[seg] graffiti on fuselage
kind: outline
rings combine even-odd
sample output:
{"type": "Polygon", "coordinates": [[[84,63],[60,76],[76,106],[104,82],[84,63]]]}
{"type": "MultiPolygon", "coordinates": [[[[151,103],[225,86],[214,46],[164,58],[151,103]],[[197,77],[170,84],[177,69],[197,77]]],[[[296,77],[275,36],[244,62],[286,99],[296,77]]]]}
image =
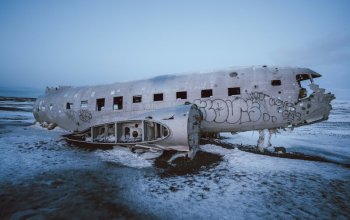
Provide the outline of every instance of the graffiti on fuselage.
{"type": "Polygon", "coordinates": [[[253,123],[262,120],[265,122],[275,123],[280,114],[283,120],[292,121],[301,120],[301,113],[297,113],[293,103],[270,97],[271,96],[261,93],[256,92],[247,94],[246,98],[240,97],[236,97],[232,99],[209,99],[205,100],[197,99],[193,101],[200,109],[202,111],[204,120],[208,122],[225,123],[234,124],[253,123]]]}
{"type": "Polygon", "coordinates": [[[296,111],[296,109],[295,104],[287,101],[283,101],[279,99],[271,98],[269,98],[269,105],[272,106],[276,106],[277,108],[277,112],[282,114],[283,120],[292,121],[300,121],[301,119],[301,113],[296,111]]]}
{"type": "Polygon", "coordinates": [[[92,118],[92,113],[88,110],[79,110],[79,119],[84,122],[90,122],[92,118]]]}

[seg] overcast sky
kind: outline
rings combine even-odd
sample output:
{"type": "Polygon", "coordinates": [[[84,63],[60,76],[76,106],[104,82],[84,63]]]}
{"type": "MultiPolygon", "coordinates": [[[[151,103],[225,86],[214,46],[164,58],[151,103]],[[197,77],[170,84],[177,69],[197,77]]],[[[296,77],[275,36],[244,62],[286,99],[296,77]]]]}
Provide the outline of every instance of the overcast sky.
{"type": "Polygon", "coordinates": [[[77,1],[71,0],[49,1],[32,1],[0,0],[0,72],[1,76],[0,87],[20,87],[42,88],[46,86],[67,85],[91,85],[147,78],[163,74],[177,73],[225,68],[233,66],[258,65],[262,64],[273,65],[308,67],[324,75],[320,82],[322,87],[335,88],[339,91],[350,89],[350,1],[331,0],[327,1],[313,0],[295,1],[219,1],[130,1],[77,1]]]}

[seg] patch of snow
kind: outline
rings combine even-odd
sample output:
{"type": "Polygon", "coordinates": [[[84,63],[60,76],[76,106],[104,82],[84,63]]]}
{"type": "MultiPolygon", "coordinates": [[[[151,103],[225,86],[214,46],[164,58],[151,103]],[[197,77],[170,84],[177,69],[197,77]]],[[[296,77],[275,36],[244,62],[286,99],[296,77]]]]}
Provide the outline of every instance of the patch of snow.
{"type": "Polygon", "coordinates": [[[128,148],[124,147],[116,146],[111,150],[99,150],[95,152],[96,155],[104,161],[112,162],[115,163],[120,164],[124,166],[136,168],[143,168],[150,167],[153,165],[152,161],[147,160],[147,157],[145,158],[138,154],[131,152],[128,148]]]}

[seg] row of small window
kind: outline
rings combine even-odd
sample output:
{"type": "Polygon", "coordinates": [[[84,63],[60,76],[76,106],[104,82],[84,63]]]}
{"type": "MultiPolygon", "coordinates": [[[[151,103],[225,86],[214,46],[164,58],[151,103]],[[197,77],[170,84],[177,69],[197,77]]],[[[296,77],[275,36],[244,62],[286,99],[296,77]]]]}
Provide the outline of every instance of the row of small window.
{"type": "MultiPolygon", "coordinates": [[[[118,110],[123,109],[123,96],[113,97],[113,110],[118,110]]],[[[105,98],[99,98],[101,99],[96,99],[96,110],[99,111],[103,110],[105,106],[105,98]]],[[[240,95],[240,87],[236,87],[232,88],[228,88],[228,96],[236,95],[240,95]]],[[[212,96],[213,94],[213,90],[211,89],[207,89],[205,90],[201,90],[201,98],[207,98],[212,96]]],[[[187,99],[187,91],[182,91],[180,92],[176,92],[176,99],[187,99]]],[[[163,101],[163,97],[164,99],[163,93],[158,93],[153,95],[153,100],[156,101],[163,101]]],[[[142,101],[142,95],[137,95],[133,96],[133,103],[141,103],[142,101]]],[[[81,108],[87,108],[88,106],[88,102],[88,100],[81,101],[81,108]]],[[[73,103],[67,101],[66,105],[66,109],[72,109],[73,107],[73,103]]]]}
{"type": "MultiPolygon", "coordinates": [[[[123,109],[123,96],[118,96],[120,97],[114,97],[113,100],[113,110],[118,110],[123,109]]],[[[105,106],[105,98],[99,98],[101,99],[96,99],[96,110],[99,111],[103,110],[105,106]]],[[[232,88],[228,88],[228,96],[240,95],[241,94],[240,87],[234,87],[232,88]]],[[[213,90],[211,89],[204,89],[206,90],[201,90],[201,98],[207,98],[213,96],[213,90]]],[[[181,92],[176,92],[176,99],[187,99],[187,91],[179,91],[181,92]]],[[[153,95],[153,100],[156,101],[163,101],[164,95],[163,97],[163,93],[157,93],[153,95]]],[[[133,96],[133,103],[141,103],[142,101],[142,95],[137,95],[133,96]]],[[[272,80],[271,83],[272,86],[280,86],[281,84],[281,80],[272,80]]],[[[85,101],[81,101],[81,108],[87,108],[88,106],[88,102],[86,99],[85,101]]],[[[66,105],[66,109],[72,109],[73,105],[73,103],[67,103],[66,105]]]]}

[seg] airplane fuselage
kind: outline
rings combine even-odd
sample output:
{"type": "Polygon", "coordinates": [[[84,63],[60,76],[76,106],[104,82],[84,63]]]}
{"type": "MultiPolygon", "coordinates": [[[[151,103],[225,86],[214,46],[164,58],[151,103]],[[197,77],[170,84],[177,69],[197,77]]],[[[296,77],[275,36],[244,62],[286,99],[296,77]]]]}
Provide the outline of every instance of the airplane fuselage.
{"type": "Polygon", "coordinates": [[[34,115],[38,121],[54,122],[64,129],[71,131],[81,131],[89,127],[114,121],[126,120],[135,115],[154,110],[162,109],[187,103],[193,103],[197,105],[203,114],[203,120],[201,124],[201,132],[237,132],[251,130],[281,128],[291,126],[299,126],[327,119],[331,108],[330,101],[335,97],[330,94],[325,94],[323,89],[319,89],[317,85],[311,83],[313,92],[310,97],[301,97],[301,90],[300,81],[307,79],[311,80],[321,76],[308,68],[289,68],[258,66],[254,67],[235,68],[207,73],[201,73],[174,75],[166,75],[144,80],[96,86],[48,88],[46,94],[38,99],[34,107],[34,115]]]}

